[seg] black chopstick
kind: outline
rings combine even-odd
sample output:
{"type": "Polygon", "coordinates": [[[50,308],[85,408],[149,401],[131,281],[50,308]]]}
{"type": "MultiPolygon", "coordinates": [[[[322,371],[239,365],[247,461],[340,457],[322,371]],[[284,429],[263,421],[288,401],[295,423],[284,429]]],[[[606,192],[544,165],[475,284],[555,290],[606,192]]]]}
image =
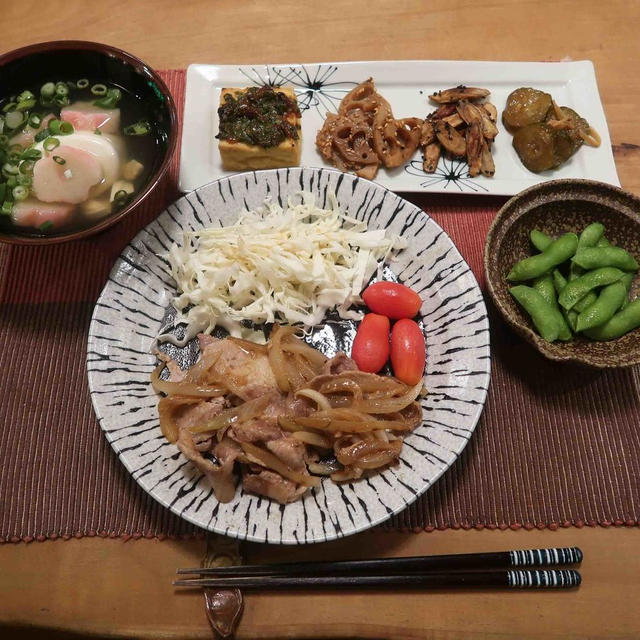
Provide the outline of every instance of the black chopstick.
{"type": "Polygon", "coordinates": [[[265,576],[187,579],[174,581],[173,586],[188,587],[234,588],[251,589],[257,588],[266,589],[295,588],[310,587],[314,588],[333,587],[383,587],[390,586],[434,589],[445,588],[476,588],[480,587],[499,588],[573,588],[579,586],[582,577],[576,570],[499,570],[497,571],[485,571],[412,574],[408,575],[300,576],[265,576]]]}
{"type": "Polygon", "coordinates": [[[215,568],[184,568],[176,570],[178,574],[195,574],[224,577],[231,576],[302,576],[371,574],[382,575],[432,571],[499,569],[506,568],[579,564],[583,558],[582,551],[578,547],[558,548],[463,554],[407,557],[367,560],[251,565],[215,568]]]}

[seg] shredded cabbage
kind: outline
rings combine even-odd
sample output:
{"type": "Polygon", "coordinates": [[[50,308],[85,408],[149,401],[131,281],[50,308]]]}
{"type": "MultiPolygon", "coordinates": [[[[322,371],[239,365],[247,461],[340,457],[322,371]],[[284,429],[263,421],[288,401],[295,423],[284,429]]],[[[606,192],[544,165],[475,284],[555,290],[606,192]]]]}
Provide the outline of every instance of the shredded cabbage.
{"type": "Polygon", "coordinates": [[[335,196],[329,195],[330,210],[316,207],[313,194],[301,191],[299,204],[290,197],[284,209],[269,201],[256,210],[242,212],[234,225],[184,233],[182,246],[173,244],[168,255],[172,275],[181,293],[172,302],[178,313],[176,323],[188,325],[182,345],[200,332],[210,333],[216,326],[221,326],[238,338],[247,332],[240,322],[301,324],[306,328],[319,324],[329,309],[336,308],[342,318],[359,319],[361,314],[349,308],[360,300],[360,293],[379,267],[396,251],[406,247],[406,241],[381,229],[367,230],[366,224],[341,213],[335,196]]]}

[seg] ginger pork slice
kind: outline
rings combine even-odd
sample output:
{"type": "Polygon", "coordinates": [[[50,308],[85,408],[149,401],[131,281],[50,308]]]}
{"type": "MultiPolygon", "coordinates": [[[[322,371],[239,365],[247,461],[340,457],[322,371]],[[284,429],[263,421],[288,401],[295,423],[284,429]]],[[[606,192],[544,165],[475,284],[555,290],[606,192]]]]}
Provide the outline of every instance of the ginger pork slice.
{"type": "Polygon", "coordinates": [[[299,165],[302,144],[301,125],[301,116],[294,91],[290,88],[264,86],[245,88],[223,88],[221,92],[220,105],[218,110],[219,120],[219,148],[224,170],[237,171],[286,167],[299,165]]]}

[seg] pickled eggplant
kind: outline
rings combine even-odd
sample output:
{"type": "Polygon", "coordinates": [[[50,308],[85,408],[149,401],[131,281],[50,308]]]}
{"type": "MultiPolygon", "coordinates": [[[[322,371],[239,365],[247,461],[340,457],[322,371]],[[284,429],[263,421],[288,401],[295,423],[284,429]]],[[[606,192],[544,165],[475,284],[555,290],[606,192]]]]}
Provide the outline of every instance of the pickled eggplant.
{"type": "Polygon", "coordinates": [[[600,145],[600,137],[587,121],[570,107],[559,107],[548,93],[531,88],[523,87],[514,91],[508,96],[506,107],[503,113],[503,120],[508,129],[513,132],[513,145],[520,159],[526,168],[535,173],[556,168],[572,157],[583,144],[596,147],[600,145]]]}
{"type": "Polygon", "coordinates": [[[539,90],[528,87],[522,87],[514,91],[508,96],[506,106],[502,116],[503,122],[508,129],[512,131],[528,125],[540,123],[544,121],[552,108],[552,99],[550,94],[539,90]]]}
{"type": "Polygon", "coordinates": [[[521,161],[527,169],[536,173],[550,169],[557,166],[555,148],[556,132],[550,125],[543,123],[533,123],[518,129],[514,135],[513,140],[513,145],[521,161]]]}
{"type": "Polygon", "coordinates": [[[563,132],[562,140],[560,144],[567,147],[567,159],[577,151],[584,143],[584,137],[590,132],[590,124],[574,110],[569,107],[563,106],[554,108],[547,118],[547,122],[560,133],[563,132]]]}

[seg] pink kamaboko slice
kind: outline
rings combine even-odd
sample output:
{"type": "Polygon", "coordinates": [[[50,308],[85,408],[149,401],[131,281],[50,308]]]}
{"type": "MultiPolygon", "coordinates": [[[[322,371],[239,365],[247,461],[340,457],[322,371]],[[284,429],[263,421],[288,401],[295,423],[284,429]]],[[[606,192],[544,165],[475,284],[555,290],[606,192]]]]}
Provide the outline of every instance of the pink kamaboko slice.
{"type": "Polygon", "coordinates": [[[100,162],[95,156],[85,150],[70,146],[59,146],[54,152],[42,158],[35,163],[33,175],[33,192],[38,200],[49,203],[58,202],[77,204],[86,200],[89,196],[90,189],[103,181],[104,173],[100,162]]]}
{"type": "Polygon", "coordinates": [[[35,227],[37,228],[48,222],[52,224],[54,228],[58,228],[66,224],[70,219],[75,207],[71,204],[63,203],[44,203],[30,198],[14,204],[12,212],[14,223],[19,226],[35,227]]]}
{"type": "Polygon", "coordinates": [[[61,109],[61,119],[70,122],[76,131],[89,131],[93,132],[97,129],[105,133],[109,133],[118,134],[120,127],[120,109],[107,109],[95,106],[90,102],[79,101],[61,109]]]}

